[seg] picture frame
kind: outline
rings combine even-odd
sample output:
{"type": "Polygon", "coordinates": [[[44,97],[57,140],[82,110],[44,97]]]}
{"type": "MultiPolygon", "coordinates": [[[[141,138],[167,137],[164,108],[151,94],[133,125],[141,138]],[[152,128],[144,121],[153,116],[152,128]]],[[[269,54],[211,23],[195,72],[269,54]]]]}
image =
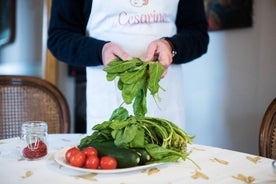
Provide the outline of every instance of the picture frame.
{"type": "Polygon", "coordinates": [[[209,31],[227,30],[230,29],[244,28],[251,27],[253,24],[253,0],[204,0],[205,11],[206,13],[206,17],[208,21],[208,26],[209,31]]]}
{"type": "Polygon", "coordinates": [[[0,0],[0,47],[5,45],[14,41],[15,37],[15,0],[0,0]]]}

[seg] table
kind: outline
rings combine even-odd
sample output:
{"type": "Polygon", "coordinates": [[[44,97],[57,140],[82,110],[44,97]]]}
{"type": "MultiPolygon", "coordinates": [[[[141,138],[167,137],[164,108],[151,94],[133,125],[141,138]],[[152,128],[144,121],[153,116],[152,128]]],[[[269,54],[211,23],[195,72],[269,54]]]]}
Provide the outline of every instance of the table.
{"type": "Polygon", "coordinates": [[[100,184],[104,183],[119,184],[146,184],[150,183],[167,184],[189,184],[198,183],[202,184],[207,183],[218,184],[237,183],[261,183],[263,184],[276,183],[276,175],[272,168],[272,164],[273,160],[253,155],[224,149],[213,147],[195,144],[190,145],[189,148],[192,152],[190,158],[198,164],[201,168],[200,170],[196,168],[194,164],[188,160],[184,161],[156,166],[143,170],[133,171],[124,173],[108,174],[97,174],[78,171],[65,167],[59,165],[54,158],[55,153],[64,148],[77,145],[84,134],[51,134],[48,136],[49,154],[42,159],[34,161],[28,161],[21,158],[19,144],[19,138],[15,138],[0,140],[0,163],[1,167],[0,176],[0,183],[3,184],[31,184],[57,183],[76,184],[100,184]]]}

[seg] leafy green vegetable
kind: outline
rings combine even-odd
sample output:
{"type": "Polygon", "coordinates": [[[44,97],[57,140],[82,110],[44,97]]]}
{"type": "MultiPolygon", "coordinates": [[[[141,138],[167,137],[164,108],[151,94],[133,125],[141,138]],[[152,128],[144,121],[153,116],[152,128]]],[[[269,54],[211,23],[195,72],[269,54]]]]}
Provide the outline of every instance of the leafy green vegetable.
{"type": "Polygon", "coordinates": [[[123,99],[125,104],[132,104],[134,116],[129,114],[129,113],[122,105],[114,110],[108,121],[105,121],[92,127],[93,133],[90,135],[85,137],[80,141],[79,148],[82,148],[90,145],[94,142],[99,142],[103,143],[112,141],[117,147],[121,147],[129,149],[144,149],[150,156],[151,160],[149,160],[145,163],[166,162],[174,162],[181,158],[184,160],[188,159],[189,152],[187,150],[187,145],[191,143],[194,137],[190,136],[183,130],[173,123],[167,120],[159,118],[146,116],[147,110],[147,91],[149,90],[152,96],[158,95],[158,92],[161,87],[159,84],[164,68],[158,61],[149,62],[145,62],[137,58],[133,58],[132,60],[124,61],[117,59],[109,63],[107,68],[103,69],[107,73],[106,77],[108,81],[113,81],[116,77],[120,77],[117,84],[118,89],[121,90],[123,99]]]}
{"type": "MultiPolygon", "coordinates": [[[[185,160],[189,154],[186,149],[188,144],[192,142],[193,138],[180,128],[173,123],[169,121],[160,118],[146,117],[138,117],[130,115],[125,119],[115,119],[108,121],[103,122],[102,124],[96,125],[93,128],[94,132],[92,134],[89,139],[93,138],[98,136],[101,142],[105,142],[110,141],[111,136],[115,145],[119,147],[123,147],[128,149],[143,148],[147,150],[150,155],[152,159],[147,163],[160,162],[174,162],[180,158],[185,160]]],[[[80,147],[84,147],[90,143],[85,137],[84,140],[80,142],[80,147]]],[[[125,114],[127,110],[122,107],[119,107],[120,110],[116,109],[114,110],[115,114],[119,112],[125,114]]],[[[119,113],[116,117],[121,117],[119,113]]]]}
{"type": "Polygon", "coordinates": [[[112,114],[110,118],[110,120],[122,120],[126,119],[129,115],[128,111],[124,108],[122,107],[118,107],[120,108],[115,109],[112,114]]]}
{"type": "Polygon", "coordinates": [[[117,73],[124,72],[132,68],[137,66],[137,65],[141,64],[142,61],[140,60],[134,59],[136,60],[132,60],[121,62],[120,62],[117,60],[115,60],[115,63],[111,62],[110,63],[104,70],[105,71],[109,73],[117,73]]]}
{"type": "Polygon", "coordinates": [[[135,68],[137,68],[137,69],[130,71],[126,71],[120,74],[120,77],[123,83],[127,84],[131,84],[135,83],[142,78],[146,76],[147,66],[146,64],[142,64],[141,66],[135,68]]]}
{"type": "Polygon", "coordinates": [[[134,101],[133,106],[134,115],[137,117],[144,117],[147,112],[146,97],[146,90],[141,89],[137,95],[134,101]]]}
{"type": "Polygon", "coordinates": [[[149,80],[148,87],[151,92],[152,95],[156,94],[158,92],[159,88],[159,82],[164,71],[164,69],[162,65],[158,64],[160,62],[156,62],[154,63],[149,65],[149,71],[150,75],[149,76],[149,80]]]}
{"type": "Polygon", "coordinates": [[[117,84],[118,89],[122,91],[122,97],[125,104],[133,104],[133,111],[135,116],[144,117],[147,112],[147,90],[149,90],[154,97],[158,92],[160,87],[159,83],[162,74],[164,70],[163,65],[156,61],[145,62],[138,58],[133,58],[132,60],[124,61],[120,61],[120,59],[117,59],[109,63],[108,66],[103,70],[107,73],[106,77],[108,81],[113,81],[116,77],[120,77],[117,84]]]}

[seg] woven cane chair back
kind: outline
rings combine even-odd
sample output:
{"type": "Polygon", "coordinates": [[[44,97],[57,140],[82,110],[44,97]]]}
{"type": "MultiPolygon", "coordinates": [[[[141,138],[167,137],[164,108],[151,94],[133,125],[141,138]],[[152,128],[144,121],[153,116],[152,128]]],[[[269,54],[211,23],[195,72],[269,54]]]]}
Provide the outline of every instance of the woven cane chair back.
{"type": "Polygon", "coordinates": [[[2,75],[0,78],[0,139],[15,137],[20,136],[20,129],[22,122],[29,121],[34,121],[38,120],[47,122],[48,126],[48,133],[68,133],[70,124],[70,117],[69,108],[67,102],[65,98],[58,88],[47,81],[43,79],[35,77],[28,76],[2,75]]]}

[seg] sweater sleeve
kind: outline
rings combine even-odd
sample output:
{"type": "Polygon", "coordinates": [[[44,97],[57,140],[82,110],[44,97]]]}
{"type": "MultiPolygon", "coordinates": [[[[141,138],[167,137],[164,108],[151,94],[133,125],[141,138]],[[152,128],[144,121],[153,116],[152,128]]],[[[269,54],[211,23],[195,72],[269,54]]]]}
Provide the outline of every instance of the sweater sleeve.
{"type": "Polygon", "coordinates": [[[184,63],[191,61],[201,56],[206,53],[209,41],[208,30],[208,26],[205,14],[203,0],[180,0],[179,2],[176,22],[177,30],[177,34],[170,38],[168,38],[173,45],[175,50],[177,51],[177,55],[173,58],[173,63],[177,64],[184,63]]]}
{"type": "Polygon", "coordinates": [[[90,13],[92,0],[53,0],[52,3],[51,13],[51,17],[49,25],[47,45],[48,48],[55,57],[59,60],[71,65],[78,66],[94,66],[102,64],[102,56],[101,54],[103,45],[107,42],[86,36],[86,26],[90,13]]]}

